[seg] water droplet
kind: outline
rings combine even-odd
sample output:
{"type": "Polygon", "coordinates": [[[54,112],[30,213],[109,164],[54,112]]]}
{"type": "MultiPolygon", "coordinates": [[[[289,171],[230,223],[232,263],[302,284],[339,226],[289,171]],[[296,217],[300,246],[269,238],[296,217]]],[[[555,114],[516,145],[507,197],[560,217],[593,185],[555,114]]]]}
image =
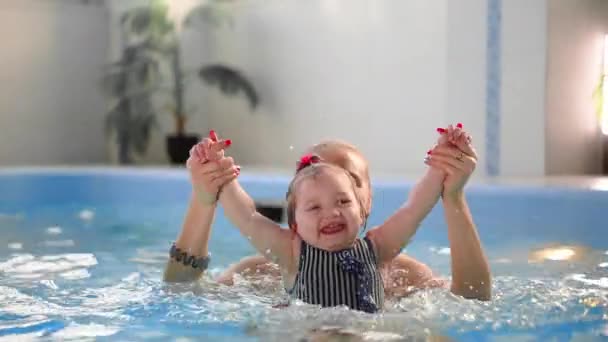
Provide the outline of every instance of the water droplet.
{"type": "Polygon", "coordinates": [[[69,240],[57,240],[45,241],[42,243],[46,246],[51,247],[71,247],[75,246],[75,242],[73,240],[67,239],[69,240]]]}
{"type": "Polygon", "coordinates": [[[475,289],[474,288],[474,286],[470,285],[469,288],[471,290],[475,289]]]}
{"type": "Polygon", "coordinates": [[[8,246],[9,249],[13,249],[17,250],[22,249],[23,246],[22,243],[9,243],[8,246]]]}
{"type": "Polygon", "coordinates": [[[53,235],[57,235],[62,233],[62,231],[61,227],[57,226],[51,226],[46,229],[47,234],[53,235]]]}
{"type": "Polygon", "coordinates": [[[475,321],[475,315],[470,313],[465,313],[463,316],[464,320],[471,322],[475,321]]]}
{"type": "Polygon", "coordinates": [[[293,150],[294,148],[293,144],[292,146],[291,144],[289,147],[289,150],[293,150]]]}
{"type": "Polygon", "coordinates": [[[94,213],[93,211],[84,209],[86,210],[82,210],[79,214],[79,218],[85,221],[89,221],[93,219],[95,214],[94,213]]]}
{"type": "Polygon", "coordinates": [[[54,290],[58,289],[58,287],[54,282],[53,280],[41,280],[40,283],[54,290]]]}

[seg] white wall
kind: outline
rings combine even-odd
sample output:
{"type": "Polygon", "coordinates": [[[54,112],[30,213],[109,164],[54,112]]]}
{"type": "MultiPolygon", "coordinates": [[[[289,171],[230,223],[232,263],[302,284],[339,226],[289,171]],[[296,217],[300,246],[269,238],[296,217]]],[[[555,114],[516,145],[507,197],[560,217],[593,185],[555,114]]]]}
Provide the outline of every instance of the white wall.
{"type": "MultiPolygon", "coordinates": [[[[228,99],[207,88],[195,86],[203,96],[200,105],[205,112],[193,117],[189,130],[205,133],[211,126],[235,141],[231,152],[244,165],[270,165],[292,168],[300,150],[322,138],[334,137],[349,140],[362,148],[376,171],[418,171],[424,169],[423,156],[436,138],[435,128],[446,123],[446,81],[447,38],[446,31],[447,7],[445,1],[312,1],[283,0],[279,1],[251,1],[239,8],[234,18],[234,30],[212,28],[201,24],[204,34],[194,32],[192,40],[185,39],[185,50],[191,51],[186,58],[198,55],[187,64],[225,61],[245,71],[261,93],[262,104],[259,110],[250,115],[243,100],[228,99]]],[[[156,160],[164,159],[164,151],[160,150],[149,158],[156,160]]],[[[172,129],[168,120],[164,129],[172,129]]]]}
{"type": "Polygon", "coordinates": [[[502,176],[539,176],[545,174],[544,165],[545,146],[544,129],[544,103],[546,68],[546,20],[547,0],[502,0],[502,22],[501,85],[501,153],[500,160],[502,176]]]}
{"type": "Polygon", "coordinates": [[[486,106],[485,102],[486,88],[486,49],[487,27],[487,0],[462,0],[460,1],[448,1],[447,32],[447,58],[446,62],[447,78],[447,94],[446,121],[438,124],[449,122],[462,122],[473,137],[473,141],[480,158],[479,165],[476,174],[485,174],[486,153],[485,142],[486,106]]]}
{"type": "Polygon", "coordinates": [[[549,23],[546,109],[547,107],[546,128],[546,166],[548,174],[568,174],[601,173],[601,154],[600,131],[592,97],[592,93],[597,84],[602,71],[603,40],[604,34],[608,33],[608,4],[602,0],[551,0],[548,7],[549,23]]]}
{"type": "Polygon", "coordinates": [[[103,6],[95,5],[86,6],[77,1],[2,0],[0,4],[0,33],[3,38],[0,59],[0,83],[2,87],[0,94],[0,165],[53,164],[104,162],[106,158],[103,130],[105,104],[97,86],[103,67],[107,60],[108,26],[106,11],[103,6]]]}
{"type": "MultiPolygon", "coordinates": [[[[487,0],[471,0],[453,2],[436,0],[432,1],[352,1],[291,1],[251,2],[236,14],[234,31],[207,29],[203,45],[211,51],[199,51],[202,60],[227,60],[247,73],[261,92],[264,104],[256,114],[249,115],[243,102],[226,99],[201,88],[208,110],[203,125],[193,122],[192,129],[203,133],[211,126],[234,139],[235,144],[231,151],[242,164],[267,164],[291,167],[301,149],[325,137],[339,137],[355,143],[368,155],[374,172],[419,173],[424,167],[420,160],[426,149],[435,140],[434,128],[461,120],[474,136],[482,166],[486,161],[486,108],[487,0]]],[[[546,13],[546,2],[503,1],[501,113],[501,176],[536,176],[544,174],[544,100],[546,13]]],[[[477,173],[483,175],[486,168],[480,167],[477,173]]]]}
{"type": "MultiPolygon", "coordinates": [[[[425,168],[420,159],[436,137],[434,128],[461,120],[474,136],[482,166],[486,161],[486,110],[487,0],[431,1],[253,0],[239,3],[235,10],[232,30],[201,23],[182,32],[185,68],[192,71],[207,63],[222,61],[243,70],[259,91],[263,101],[256,113],[250,113],[244,100],[227,98],[194,79],[189,86],[188,105],[200,109],[190,118],[189,131],[205,134],[212,127],[235,141],[231,152],[242,165],[291,167],[301,150],[322,138],[343,138],[356,144],[369,156],[374,174],[386,172],[416,174],[425,168]]],[[[6,39],[0,63],[0,81],[11,85],[0,96],[0,165],[104,162],[109,158],[102,128],[106,104],[97,87],[103,65],[120,54],[116,24],[122,10],[143,1],[107,0],[109,10],[97,5],[85,6],[76,1],[49,2],[12,0],[0,2],[0,29],[6,35],[24,39],[6,39]]],[[[599,23],[607,11],[601,0],[569,1],[565,0],[537,1],[511,0],[502,2],[500,163],[502,176],[535,176],[547,173],[591,172],[598,169],[597,123],[590,109],[590,95],[599,71],[598,37],[604,29],[599,23]]],[[[166,164],[165,135],[174,131],[170,114],[159,116],[161,131],[154,134],[149,153],[141,162],[152,164],[166,164]]],[[[179,17],[200,0],[172,2],[172,14],[179,17]]],[[[486,168],[479,167],[477,174],[482,176],[486,168]]]]}

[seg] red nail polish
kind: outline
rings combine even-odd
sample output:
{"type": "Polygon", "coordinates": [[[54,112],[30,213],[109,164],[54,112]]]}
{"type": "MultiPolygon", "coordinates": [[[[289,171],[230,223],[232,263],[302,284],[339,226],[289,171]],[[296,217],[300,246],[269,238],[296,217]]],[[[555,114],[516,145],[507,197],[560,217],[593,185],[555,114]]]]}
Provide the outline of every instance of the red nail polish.
{"type": "Polygon", "coordinates": [[[463,127],[462,123],[457,123],[457,128],[463,128],[463,127]]]}
{"type": "Polygon", "coordinates": [[[209,135],[211,136],[215,135],[215,131],[214,130],[210,130],[209,135]]]}
{"type": "Polygon", "coordinates": [[[447,131],[443,128],[437,128],[436,131],[441,134],[445,133],[447,131]]]}
{"type": "Polygon", "coordinates": [[[231,139],[226,139],[225,142],[225,146],[227,147],[231,145],[232,143],[231,139]]]}

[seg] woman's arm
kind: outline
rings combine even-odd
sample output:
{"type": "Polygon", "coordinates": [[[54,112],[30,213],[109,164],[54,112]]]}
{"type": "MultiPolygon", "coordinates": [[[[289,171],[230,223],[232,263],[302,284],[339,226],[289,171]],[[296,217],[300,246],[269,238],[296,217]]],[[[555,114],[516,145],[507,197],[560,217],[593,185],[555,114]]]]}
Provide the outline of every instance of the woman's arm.
{"type": "MultiPolygon", "coordinates": [[[[236,178],[232,159],[224,158],[221,162],[207,163],[206,157],[200,153],[199,143],[191,151],[190,156],[186,164],[190,174],[190,179],[192,186],[192,192],[182,228],[174,246],[196,258],[208,257],[208,247],[216,206],[217,193],[222,185],[236,178]]],[[[171,257],[167,263],[164,274],[164,280],[168,282],[187,282],[199,279],[203,273],[202,268],[195,268],[190,265],[185,265],[171,257]]],[[[222,146],[216,146],[216,150],[220,157],[223,156],[223,150],[218,149],[222,146]]]]}
{"type": "Polygon", "coordinates": [[[246,257],[233,264],[220,275],[218,277],[216,281],[225,285],[233,285],[234,281],[234,277],[237,273],[243,276],[253,276],[260,275],[265,277],[270,276],[280,278],[281,274],[276,264],[269,262],[263,255],[255,255],[246,257]]]}
{"type": "Polygon", "coordinates": [[[445,217],[448,228],[448,235],[450,243],[451,257],[452,278],[451,291],[455,294],[468,298],[484,300],[491,300],[491,281],[490,268],[482,247],[474,222],[466,201],[464,193],[444,197],[442,202],[444,207],[445,217]]]}
{"type": "Polygon", "coordinates": [[[455,138],[451,142],[456,146],[438,146],[433,151],[428,164],[441,168],[446,171],[447,175],[442,196],[446,222],[448,227],[448,236],[450,241],[452,277],[451,291],[466,298],[485,300],[491,299],[491,276],[489,264],[485,255],[464,194],[464,187],[476,167],[477,155],[471,144],[469,135],[461,131],[459,127],[455,129],[450,126],[447,133],[455,138]]]}
{"type": "MultiPolygon", "coordinates": [[[[208,256],[208,246],[216,205],[214,204],[204,204],[195,197],[197,196],[193,193],[187,210],[182,229],[175,243],[176,247],[183,251],[187,251],[189,255],[197,257],[208,256]]],[[[169,282],[187,282],[199,279],[203,272],[201,269],[190,266],[186,266],[182,263],[170,258],[167,263],[164,274],[164,281],[169,282]]]]}

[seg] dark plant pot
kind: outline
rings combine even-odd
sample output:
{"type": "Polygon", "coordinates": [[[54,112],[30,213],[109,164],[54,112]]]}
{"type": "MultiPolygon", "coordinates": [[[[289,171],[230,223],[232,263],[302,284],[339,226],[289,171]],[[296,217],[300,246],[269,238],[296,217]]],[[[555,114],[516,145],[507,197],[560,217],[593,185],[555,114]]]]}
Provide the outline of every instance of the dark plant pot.
{"type": "Polygon", "coordinates": [[[189,152],[192,147],[199,142],[200,138],[198,135],[168,135],[167,138],[167,151],[170,160],[172,164],[179,164],[183,165],[189,157],[189,152]]]}

